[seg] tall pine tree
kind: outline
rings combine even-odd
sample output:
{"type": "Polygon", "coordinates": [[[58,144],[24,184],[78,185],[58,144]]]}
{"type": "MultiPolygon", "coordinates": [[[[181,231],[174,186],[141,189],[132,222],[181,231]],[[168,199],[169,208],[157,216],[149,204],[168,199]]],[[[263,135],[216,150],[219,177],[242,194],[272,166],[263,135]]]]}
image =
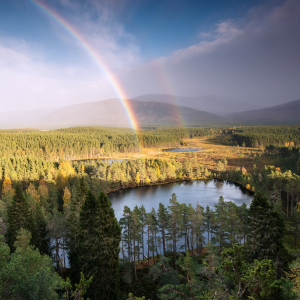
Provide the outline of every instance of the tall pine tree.
{"type": "Polygon", "coordinates": [[[21,228],[27,229],[29,232],[33,233],[34,225],[31,213],[27,202],[19,186],[17,186],[15,192],[12,203],[8,211],[8,219],[7,238],[8,244],[12,252],[15,250],[14,243],[16,241],[17,233],[21,228]]]}
{"type": "Polygon", "coordinates": [[[67,239],[66,243],[68,250],[68,257],[70,264],[70,278],[73,283],[79,283],[80,277],[80,272],[82,271],[81,266],[79,260],[80,254],[79,256],[80,251],[79,246],[79,219],[81,207],[81,203],[79,194],[77,189],[74,184],[72,191],[72,195],[71,202],[67,208],[63,211],[66,216],[67,220],[67,239]]]}
{"type": "Polygon", "coordinates": [[[86,277],[93,276],[93,280],[89,290],[89,297],[92,299],[118,299],[119,281],[119,246],[121,239],[121,229],[116,219],[109,199],[102,191],[97,199],[89,190],[80,214],[80,262],[86,277]]]}
{"type": "Polygon", "coordinates": [[[167,230],[169,219],[168,211],[164,204],[160,203],[159,202],[159,207],[157,215],[158,219],[158,226],[159,226],[162,238],[163,251],[163,255],[166,255],[166,238],[167,230]]]}
{"type": "Polygon", "coordinates": [[[249,229],[248,240],[247,240],[249,256],[250,260],[259,259],[257,260],[268,259],[273,261],[277,267],[282,267],[283,263],[285,260],[285,251],[283,246],[284,226],[284,221],[282,217],[278,212],[274,211],[272,207],[268,202],[266,198],[259,193],[256,193],[252,201],[249,211],[249,229]]]}
{"type": "Polygon", "coordinates": [[[37,203],[36,204],[34,218],[34,233],[33,237],[35,246],[38,248],[41,254],[49,254],[49,243],[47,237],[48,233],[47,230],[47,226],[43,210],[41,206],[37,203]]]}

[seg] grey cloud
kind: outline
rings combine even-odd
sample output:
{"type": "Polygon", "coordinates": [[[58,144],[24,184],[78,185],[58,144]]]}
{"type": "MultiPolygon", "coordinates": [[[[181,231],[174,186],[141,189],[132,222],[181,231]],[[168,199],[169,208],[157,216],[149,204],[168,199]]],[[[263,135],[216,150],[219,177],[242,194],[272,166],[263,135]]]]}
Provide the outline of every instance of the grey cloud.
{"type": "Polygon", "coordinates": [[[261,7],[251,9],[245,19],[236,21],[230,20],[217,24],[213,39],[201,42],[188,48],[179,50],[169,57],[156,60],[130,72],[120,78],[127,91],[132,95],[142,94],[146,92],[171,93],[181,95],[198,96],[212,94],[243,100],[266,105],[273,105],[299,99],[300,93],[300,1],[288,1],[280,6],[271,8],[261,7]],[[168,88],[161,80],[166,77],[165,75],[160,75],[155,65],[166,74],[170,84],[168,88]]]}
{"type": "MultiPolygon", "coordinates": [[[[107,50],[104,58],[112,69],[127,68],[116,75],[128,98],[144,94],[162,93],[188,96],[217,95],[247,101],[267,106],[300,99],[300,1],[285,1],[282,5],[274,7],[262,6],[251,9],[245,18],[238,20],[227,20],[216,24],[215,31],[203,35],[204,40],[185,49],[181,49],[166,57],[158,58],[149,62],[141,63],[139,50],[129,33],[124,32],[121,24],[116,23],[112,28],[99,32],[95,23],[81,24],[84,32],[92,31],[91,40],[97,49],[97,40],[105,39],[103,44],[107,50]],[[112,36],[116,31],[118,36],[127,38],[129,42],[125,48],[112,36]]],[[[80,69],[80,66],[56,66],[44,60],[41,49],[37,49],[21,41],[8,43],[2,40],[0,44],[0,88],[1,110],[32,109],[50,106],[63,106],[75,103],[89,102],[116,97],[114,89],[100,71],[95,68],[80,69]]]]}

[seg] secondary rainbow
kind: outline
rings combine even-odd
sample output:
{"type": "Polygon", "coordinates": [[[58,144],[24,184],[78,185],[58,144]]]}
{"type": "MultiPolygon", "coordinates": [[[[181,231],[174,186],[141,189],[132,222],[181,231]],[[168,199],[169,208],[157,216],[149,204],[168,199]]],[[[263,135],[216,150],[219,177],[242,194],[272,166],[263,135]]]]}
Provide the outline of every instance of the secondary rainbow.
{"type": "Polygon", "coordinates": [[[27,0],[31,3],[36,6],[44,12],[68,32],[77,40],[79,41],[84,48],[96,62],[98,65],[104,72],[114,90],[119,98],[126,113],[128,117],[131,127],[136,131],[138,128],[138,123],[129,103],[128,103],[126,95],[123,89],[117,79],[114,75],[109,69],[100,55],[78,30],[71,25],[71,24],[49,6],[42,2],[37,0],[27,0]]]}
{"type": "Polygon", "coordinates": [[[178,126],[181,127],[185,127],[185,121],[181,112],[179,108],[179,106],[183,106],[178,101],[177,97],[175,96],[177,93],[172,83],[171,78],[171,74],[168,73],[166,68],[164,66],[164,58],[160,58],[153,61],[153,66],[157,72],[156,71],[157,77],[161,79],[159,81],[162,85],[163,90],[165,90],[167,94],[173,98],[173,103],[171,104],[176,104],[177,106],[179,118],[178,122],[178,126]]]}

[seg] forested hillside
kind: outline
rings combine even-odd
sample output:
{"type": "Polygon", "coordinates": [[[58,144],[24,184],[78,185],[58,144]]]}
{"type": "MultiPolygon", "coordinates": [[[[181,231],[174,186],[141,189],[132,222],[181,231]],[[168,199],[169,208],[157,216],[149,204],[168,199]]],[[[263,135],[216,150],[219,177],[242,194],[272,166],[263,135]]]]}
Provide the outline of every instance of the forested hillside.
{"type": "Polygon", "coordinates": [[[254,147],[264,147],[269,145],[278,146],[292,147],[300,145],[300,126],[242,126],[244,127],[239,127],[230,131],[232,135],[233,140],[237,142],[239,146],[254,147]]]}
{"type": "Polygon", "coordinates": [[[145,296],[150,299],[298,299],[300,295],[299,289],[300,201],[300,166],[297,127],[186,128],[133,131],[125,129],[91,127],[87,128],[73,128],[44,132],[32,130],[26,131],[2,131],[0,150],[1,191],[0,214],[0,299],[59,299],[63,296],[67,299],[136,299],[131,293],[138,297],[145,296]],[[169,205],[160,204],[158,210],[146,211],[143,206],[132,209],[125,206],[120,223],[116,220],[109,198],[109,193],[119,189],[160,184],[186,180],[207,179],[232,180],[242,185],[254,198],[250,207],[237,205],[220,198],[214,208],[181,204],[175,194],[169,196],[169,205]],[[213,151],[173,154],[160,158],[163,152],[156,148],[182,145],[186,148],[189,141],[200,139],[207,143],[232,143],[228,147],[221,144],[223,157],[213,151]],[[260,149],[234,146],[235,142],[245,144],[253,138],[260,138],[260,149]],[[148,147],[157,157],[135,158],[141,147],[148,147]],[[127,154],[126,160],[110,162],[101,159],[115,153],[127,154]],[[214,165],[207,164],[218,157],[214,165]]]}

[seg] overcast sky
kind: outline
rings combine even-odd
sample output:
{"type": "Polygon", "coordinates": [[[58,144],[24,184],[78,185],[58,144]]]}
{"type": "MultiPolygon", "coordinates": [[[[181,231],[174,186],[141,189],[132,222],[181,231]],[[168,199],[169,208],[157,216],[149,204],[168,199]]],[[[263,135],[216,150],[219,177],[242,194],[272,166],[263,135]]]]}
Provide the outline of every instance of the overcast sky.
{"type": "Polygon", "coordinates": [[[71,104],[96,101],[118,96],[106,73],[82,43],[52,17],[32,2],[38,2],[46,4],[79,34],[102,59],[109,70],[116,78],[128,98],[148,93],[157,93],[193,96],[213,95],[246,101],[266,106],[274,105],[300,99],[300,0],[283,1],[229,0],[225,1],[177,0],[44,0],[0,0],[0,111],[31,109],[65,106],[71,104]]]}

